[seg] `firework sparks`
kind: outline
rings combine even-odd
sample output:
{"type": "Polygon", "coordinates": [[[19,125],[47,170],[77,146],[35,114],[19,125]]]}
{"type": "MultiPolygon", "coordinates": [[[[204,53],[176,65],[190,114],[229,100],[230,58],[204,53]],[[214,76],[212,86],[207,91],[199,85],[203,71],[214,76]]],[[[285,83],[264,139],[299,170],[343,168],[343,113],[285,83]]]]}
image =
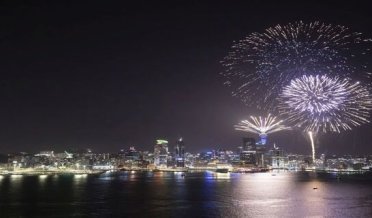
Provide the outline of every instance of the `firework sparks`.
{"type": "Polygon", "coordinates": [[[261,144],[266,144],[266,141],[267,135],[273,133],[284,130],[289,130],[290,128],[282,124],[284,120],[278,120],[276,116],[272,116],[269,113],[267,117],[260,117],[250,116],[250,120],[244,120],[239,123],[239,124],[235,125],[235,129],[238,130],[252,133],[259,134],[259,135],[261,139],[261,144]]]}
{"type": "Polygon", "coordinates": [[[372,97],[369,92],[368,88],[364,87],[358,82],[352,82],[349,78],[341,79],[337,77],[331,78],[325,75],[305,76],[292,80],[289,85],[284,87],[282,92],[279,97],[279,110],[281,114],[288,117],[288,121],[294,123],[296,126],[301,127],[306,131],[319,132],[340,132],[340,130],[351,130],[352,126],[357,126],[370,121],[368,120],[372,106],[372,97]]]}
{"type": "Polygon", "coordinates": [[[282,26],[280,25],[268,28],[261,33],[253,33],[233,45],[231,51],[221,62],[225,69],[222,74],[226,79],[225,84],[233,88],[233,95],[241,98],[246,104],[269,109],[274,105],[276,97],[281,91],[282,87],[286,86],[293,79],[310,72],[317,74],[325,74],[333,76],[349,77],[359,79],[371,76],[367,66],[367,54],[370,54],[369,43],[372,41],[363,37],[361,33],[353,32],[346,27],[338,25],[335,26],[319,22],[307,23],[300,21],[282,26]]]}

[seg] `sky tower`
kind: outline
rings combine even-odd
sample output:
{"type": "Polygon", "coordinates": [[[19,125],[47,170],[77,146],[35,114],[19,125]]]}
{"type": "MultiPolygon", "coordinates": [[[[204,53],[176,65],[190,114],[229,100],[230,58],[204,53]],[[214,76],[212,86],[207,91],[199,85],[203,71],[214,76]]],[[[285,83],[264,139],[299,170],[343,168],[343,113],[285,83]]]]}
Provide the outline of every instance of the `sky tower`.
{"type": "Polygon", "coordinates": [[[284,130],[289,130],[290,128],[291,127],[287,127],[282,124],[283,120],[277,120],[277,117],[273,116],[272,117],[269,113],[267,117],[260,117],[250,116],[250,120],[242,120],[239,124],[235,125],[235,129],[241,131],[253,133],[258,134],[260,138],[260,140],[257,144],[264,145],[265,145],[267,141],[268,134],[269,134],[284,130]]]}

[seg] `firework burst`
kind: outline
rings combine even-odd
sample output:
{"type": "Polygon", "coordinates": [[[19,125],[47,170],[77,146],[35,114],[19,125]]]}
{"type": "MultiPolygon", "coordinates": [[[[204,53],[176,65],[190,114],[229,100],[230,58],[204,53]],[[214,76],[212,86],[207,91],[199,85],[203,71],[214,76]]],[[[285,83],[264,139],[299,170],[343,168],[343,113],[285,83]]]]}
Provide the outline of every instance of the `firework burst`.
{"type": "Polygon", "coordinates": [[[234,44],[231,51],[221,62],[225,69],[222,74],[226,79],[225,84],[233,88],[233,95],[241,98],[246,104],[269,109],[274,105],[276,97],[281,91],[282,87],[288,85],[288,82],[297,77],[308,73],[323,74],[334,76],[348,77],[359,79],[371,76],[371,73],[368,71],[366,58],[370,50],[369,47],[371,40],[363,37],[361,33],[353,32],[346,27],[338,25],[335,26],[319,22],[307,23],[300,22],[290,23],[283,26],[279,25],[266,29],[261,33],[253,33],[244,39],[234,44]]]}
{"type": "Polygon", "coordinates": [[[278,120],[277,117],[273,116],[269,113],[267,117],[260,117],[250,116],[250,120],[244,120],[239,123],[239,124],[235,125],[235,129],[238,130],[257,134],[260,136],[261,140],[261,144],[266,144],[266,141],[267,135],[273,133],[284,130],[289,130],[290,128],[282,124],[284,120],[278,120]]]}
{"type": "Polygon", "coordinates": [[[349,78],[341,79],[337,77],[332,78],[325,75],[305,76],[292,80],[289,85],[285,86],[279,97],[279,110],[281,114],[288,117],[288,121],[295,124],[296,126],[301,127],[306,131],[319,132],[339,132],[342,130],[351,130],[352,126],[357,126],[370,121],[368,120],[372,106],[372,97],[369,92],[369,90],[358,82],[352,82],[349,78]]]}

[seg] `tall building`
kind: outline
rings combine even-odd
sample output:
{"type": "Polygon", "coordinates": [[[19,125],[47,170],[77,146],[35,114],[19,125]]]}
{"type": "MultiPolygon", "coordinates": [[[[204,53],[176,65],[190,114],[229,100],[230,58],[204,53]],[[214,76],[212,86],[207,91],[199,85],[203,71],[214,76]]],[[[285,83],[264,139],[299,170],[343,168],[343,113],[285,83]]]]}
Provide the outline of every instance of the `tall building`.
{"type": "Polygon", "coordinates": [[[177,142],[175,148],[174,155],[175,163],[176,167],[185,167],[185,147],[184,142],[182,136],[177,142]]]}
{"type": "Polygon", "coordinates": [[[156,143],[154,147],[154,165],[161,168],[163,167],[167,167],[168,157],[168,141],[159,139],[160,140],[156,140],[156,143]]]}
{"type": "Polygon", "coordinates": [[[267,158],[268,160],[266,153],[267,155],[267,152],[266,145],[261,143],[258,143],[256,146],[256,151],[257,165],[260,167],[267,167],[267,158]]]}
{"type": "Polygon", "coordinates": [[[242,150],[240,154],[240,160],[242,165],[247,166],[255,166],[256,164],[256,143],[254,138],[243,138],[243,146],[242,150]]]}
{"type": "Polygon", "coordinates": [[[243,151],[256,151],[256,142],[254,138],[243,138],[243,151]]]}
{"type": "Polygon", "coordinates": [[[263,143],[262,145],[261,139],[257,144],[254,138],[243,138],[243,144],[241,154],[240,156],[243,161],[244,166],[245,165],[252,165],[260,167],[266,167],[266,165],[267,165],[265,160],[267,159],[265,156],[266,151],[266,147],[263,143]]]}
{"type": "Polygon", "coordinates": [[[261,140],[257,143],[261,145],[266,145],[267,141],[267,136],[269,136],[265,133],[260,133],[259,135],[260,139],[261,140]]]}
{"type": "Polygon", "coordinates": [[[285,157],[283,149],[282,149],[278,147],[274,144],[274,146],[272,158],[272,168],[276,168],[283,169],[288,167],[288,157],[285,157]]]}
{"type": "Polygon", "coordinates": [[[134,161],[138,161],[140,158],[140,154],[134,147],[130,147],[129,150],[125,151],[124,156],[125,160],[134,161]]]}

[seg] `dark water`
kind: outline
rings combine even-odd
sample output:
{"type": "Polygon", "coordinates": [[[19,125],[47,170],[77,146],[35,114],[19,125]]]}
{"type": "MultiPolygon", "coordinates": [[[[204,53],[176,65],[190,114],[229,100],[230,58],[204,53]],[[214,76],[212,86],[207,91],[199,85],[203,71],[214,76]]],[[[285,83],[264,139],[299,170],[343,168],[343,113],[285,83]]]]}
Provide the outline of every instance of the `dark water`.
{"type": "Polygon", "coordinates": [[[147,172],[139,173],[124,172],[116,174],[106,174],[99,176],[76,176],[71,175],[39,176],[0,176],[0,217],[325,217],[372,217],[372,180],[348,179],[338,180],[331,176],[323,176],[313,173],[296,173],[280,172],[275,174],[269,173],[243,174],[223,174],[207,172],[187,173],[184,178],[178,173],[147,172]]]}

